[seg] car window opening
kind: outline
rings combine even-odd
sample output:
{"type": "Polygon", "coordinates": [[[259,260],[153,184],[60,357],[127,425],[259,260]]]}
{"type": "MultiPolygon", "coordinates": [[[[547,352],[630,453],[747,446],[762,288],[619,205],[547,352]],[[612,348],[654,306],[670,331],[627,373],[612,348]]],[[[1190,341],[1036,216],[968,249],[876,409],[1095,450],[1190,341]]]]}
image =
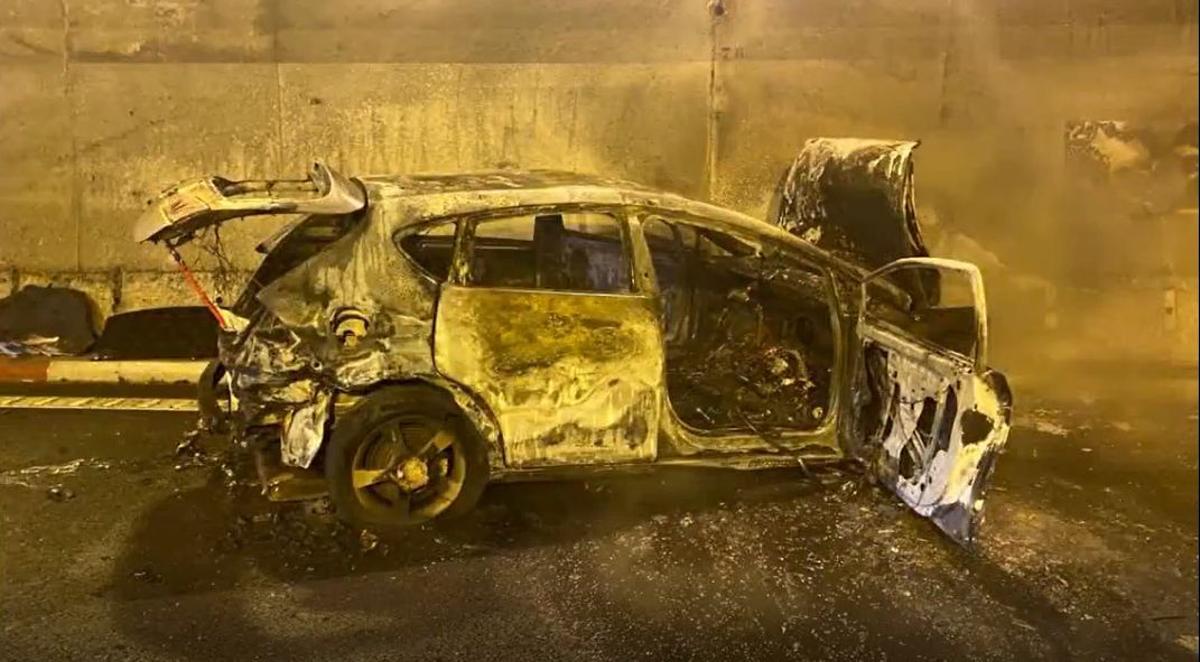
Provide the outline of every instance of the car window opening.
{"type": "Polygon", "coordinates": [[[400,246],[425,272],[439,282],[444,282],[448,277],[452,263],[457,222],[439,222],[425,227],[399,238],[400,246]]]}
{"type": "Polygon", "coordinates": [[[730,235],[654,217],[644,228],[663,303],[663,327],[667,350],[667,392],[673,408],[682,421],[701,430],[812,430],[818,427],[829,409],[835,341],[825,276],[814,268],[759,252],[757,248],[730,235]]]}
{"type": "Polygon", "coordinates": [[[363,211],[345,214],[313,214],[302,218],[283,236],[276,241],[250,278],[249,283],[231,309],[240,316],[248,318],[254,317],[261,308],[256,296],[262,289],[346,235],[360,223],[365,216],[363,211]]]}
{"type": "Polygon", "coordinates": [[[902,331],[911,338],[968,358],[973,357],[977,350],[977,313],[969,278],[958,272],[939,273],[936,269],[916,266],[900,269],[884,277],[892,288],[868,286],[864,303],[867,319],[902,331]]]}
{"type": "Polygon", "coordinates": [[[610,215],[590,212],[529,215],[480,221],[475,228],[469,282],[472,286],[602,293],[626,293],[630,291],[630,267],[618,220],[610,215]]]}

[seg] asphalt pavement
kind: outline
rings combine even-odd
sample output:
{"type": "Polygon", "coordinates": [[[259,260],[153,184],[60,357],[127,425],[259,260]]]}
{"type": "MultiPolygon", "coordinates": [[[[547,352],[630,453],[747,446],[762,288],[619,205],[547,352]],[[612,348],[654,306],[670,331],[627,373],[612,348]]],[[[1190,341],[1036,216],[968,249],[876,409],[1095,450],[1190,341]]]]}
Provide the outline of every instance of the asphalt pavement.
{"type": "Polygon", "coordinates": [[[1197,659],[1197,416],[1194,376],[1173,375],[1117,395],[1039,383],[1017,391],[1017,424],[996,472],[981,540],[973,551],[957,547],[858,474],[839,472],[671,470],[634,478],[491,486],[475,514],[387,539],[341,527],[321,503],[282,505],[266,503],[250,480],[249,462],[219,437],[200,437],[192,451],[175,451],[193,425],[194,413],[0,409],[0,659],[161,660],[171,659],[608,660],[618,659],[1017,660],[1041,659],[1184,660],[1197,659]]]}

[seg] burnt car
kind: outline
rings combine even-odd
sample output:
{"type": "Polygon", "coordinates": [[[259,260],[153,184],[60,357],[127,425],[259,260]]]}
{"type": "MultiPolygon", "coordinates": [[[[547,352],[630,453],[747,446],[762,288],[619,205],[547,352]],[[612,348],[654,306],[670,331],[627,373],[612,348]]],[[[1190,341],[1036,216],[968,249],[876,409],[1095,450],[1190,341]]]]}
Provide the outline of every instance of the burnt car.
{"type": "MultiPolygon", "coordinates": [[[[856,211],[823,204],[798,217],[798,200],[817,191],[859,190],[819,176],[806,183],[795,165],[780,184],[772,222],[627,182],[555,171],[503,171],[471,174],[345,177],[318,163],[308,180],[237,182],[213,177],[170,188],[137,224],[137,237],[176,250],[205,228],[247,215],[278,214],[288,222],[260,248],[266,255],[238,300],[227,308],[209,302],[221,325],[219,358],[203,380],[205,416],[221,416],[215,401],[225,398],[233,431],[260,448],[267,491],[287,499],[287,479],[323,474],[323,486],[289,493],[298,499],[327,491],[342,518],[369,528],[403,525],[464,512],[475,504],[488,482],[566,477],[667,466],[755,469],[858,460],[909,506],[959,542],[970,543],[981,520],[984,488],[1009,431],[1012,400],[1003,376],[987,367],[986,310],[980,272],[970,264],[923,256],[908,196],[883,196],[856,211]],[[898,237],[857,254],[854,225],[837,217],[876,214],[875,235],[898,237]],[[833,229],[839,246],[823,248],[812,234],[813,218],[833,229]]],[[[911,164],[901,162],[902,177],[878,179],[880,189],[911,187],[911,164]]]]}

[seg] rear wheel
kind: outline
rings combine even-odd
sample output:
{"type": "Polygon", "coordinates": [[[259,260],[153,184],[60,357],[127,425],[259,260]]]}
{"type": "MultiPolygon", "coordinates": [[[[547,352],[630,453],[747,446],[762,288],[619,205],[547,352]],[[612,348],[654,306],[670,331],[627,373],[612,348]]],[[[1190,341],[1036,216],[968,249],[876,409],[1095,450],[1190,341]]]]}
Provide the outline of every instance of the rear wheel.
{"type": "Polygon", "coordinates": [[[418,524],[434,518],[455,516],[473,508],[488,480],[487,449],[470,423],[462,416],[449,396],[428,387],[392,387],[371,395],[336,422],[325,465],[332,500],[342,518],[358,526],[395,527],[418,524]]]}

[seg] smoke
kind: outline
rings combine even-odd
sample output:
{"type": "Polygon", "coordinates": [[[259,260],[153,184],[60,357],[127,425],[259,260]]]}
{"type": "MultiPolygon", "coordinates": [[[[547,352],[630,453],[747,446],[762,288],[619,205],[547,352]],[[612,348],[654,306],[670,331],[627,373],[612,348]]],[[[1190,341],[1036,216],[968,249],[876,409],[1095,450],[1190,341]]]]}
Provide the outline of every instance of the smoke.
{"type": "MultiPolygon", "coordinates": [[[[944,87],[937,131],[926,137],[917,158],[917,202],[933,253],[979,263],[987,276],[996,360],[1023,363],[1036,370],[1044,358],[1195,357],[1195,213],[1179,215],[1177,208],[1195,195],[1186,188],[1186,158],[1179,153],[1179,142],[1195,144],[1196,55],[1185,50],[1168,56],[1150,41],[1136,42],[1137,33],[1102,16],[1064,15],[1065,22],[1022,21],[1018,9],[979,0],[952,0],[943,64],[944,87]],[[1117,176],[1088,177],[1067,151],[1067,132],[1080,121],[1120,120],[1136,130],[1120,146],[1131,159],[1117,176]]],[[[1177,24],[1153,24],[1160,45],[1195,29],[1193,16],[1177,24]]]]}

